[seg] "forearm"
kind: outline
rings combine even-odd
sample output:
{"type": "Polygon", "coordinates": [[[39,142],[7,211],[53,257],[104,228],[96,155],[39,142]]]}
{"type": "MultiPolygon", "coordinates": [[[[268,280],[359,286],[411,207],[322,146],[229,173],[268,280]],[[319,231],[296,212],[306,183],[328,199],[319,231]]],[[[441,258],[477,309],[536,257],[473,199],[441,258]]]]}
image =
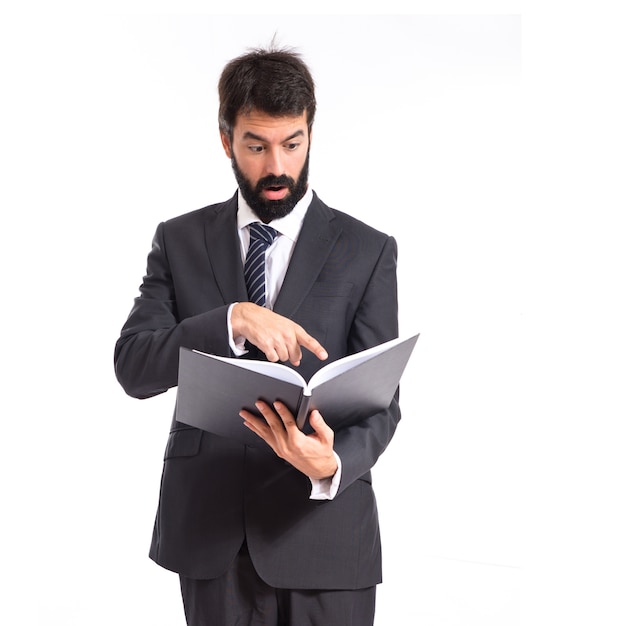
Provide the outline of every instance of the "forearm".
{"type": "MultiPolygon", "coordinates": [[[[395,239],[389,238],[377,262],[355,316],[349,337],[350,352],[357,352],[397,337],[398,333],[397,279],[396,275],[397,259],[397,249],[395,239]]],[[[393,437],[400,419],[399,390],[388,409],[366,417],[356,425],[335,432],[334,450],[342,458],[342,474],[339,492],[370,471],[393,437]]]]}
{"type": "Polygon", "coordinates": [[[134,397],[145,398],[159,394],[177,385],[179,353],[181,346],[217,354],[229,355],[229,347],[226,314],[228,306],[225,306],[158,328],[158,318],[144,319],[141,323],[135,324],[137,316],[131,314],[116,345],[114,358],[116,375],[125,392],[134,397]]]}
{"type": "Polygon", "coordinates": [[[179,352],[181,346],[218,354],[229,354],[226,318],[227,305],[214,310],[159,328],[156,319],[145,320],[137,326],[133,324],[135,317],[131,315],[116,344],[114,357],[115,371],[118,380],[126,392],[133,397],[146,398],[163,392],[177,385],[179,352]]]}
{"type": "Polygon", "coordinates": [[[389,444],[393,437],[401,417],[400,408],[395,398],[390,407],[386,410],[371,416],[352,426],[335,432],[334,449],[342,462],[342,472],[339,493],[372,469],[389,444]]]}

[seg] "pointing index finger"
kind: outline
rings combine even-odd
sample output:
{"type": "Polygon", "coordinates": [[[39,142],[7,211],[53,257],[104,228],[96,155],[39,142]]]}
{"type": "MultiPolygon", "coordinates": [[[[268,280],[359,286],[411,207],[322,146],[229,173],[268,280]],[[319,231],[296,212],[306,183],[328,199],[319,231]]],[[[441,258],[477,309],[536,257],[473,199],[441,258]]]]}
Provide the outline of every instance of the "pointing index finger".
{"type": "Polygon", "coordinates": [[[306,348],[314,354],[318,359],[322,360],[326,360],[328,357],[328,353],[318,341],[313,337],[304,331],[302,331],[297,335],[298,342],[301,346],[306,348]]]}

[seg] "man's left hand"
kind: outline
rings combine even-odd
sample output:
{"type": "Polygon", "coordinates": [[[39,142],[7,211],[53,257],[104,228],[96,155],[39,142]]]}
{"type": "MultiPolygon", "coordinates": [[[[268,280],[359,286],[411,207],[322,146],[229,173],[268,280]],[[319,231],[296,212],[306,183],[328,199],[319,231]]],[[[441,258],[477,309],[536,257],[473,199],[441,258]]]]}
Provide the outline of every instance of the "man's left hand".
{"type": "Polygon", "coordinates": [[[306,435],[298,428],[293,415],[285,405],[280,402],[275,402],[273,407],[262,401],[257,401],[256,406],[264,418],[263,420],[245,409],[240,412],[246,426],[264,440],[274,451],[279,456],[311,479],[320,480],[333,477],[338,468],[333,452],[334,433],[317,410],[312,411],[308,418],[314,433],[306,435]]]}

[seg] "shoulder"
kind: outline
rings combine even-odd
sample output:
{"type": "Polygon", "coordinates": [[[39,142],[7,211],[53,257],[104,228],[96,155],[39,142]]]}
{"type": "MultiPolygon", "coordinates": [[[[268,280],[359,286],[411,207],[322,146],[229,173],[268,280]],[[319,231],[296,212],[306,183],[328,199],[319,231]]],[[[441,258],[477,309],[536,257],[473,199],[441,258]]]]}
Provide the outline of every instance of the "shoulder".
{"type": "Polygon", "coordinates": [[[216,220],[226,220],[231,219],[236,220],[237,204],[236,194],[226,201],[209,205],[171,218],[162,222],[160,226],[167,231],[174,231],[187,230],[199,228],[203,225],[216,220]]]}
{"type": "Polygon", "coordinates": [[[394,236],[377,229],[347,212],[337,209],[326,204],[314,192],[314,197],[310,209],[326,217],[333,228],[341,231],[344,236],[352,236],[369,242],[373,245],[383,246],[389,241],[394,242],[394,236]]]}

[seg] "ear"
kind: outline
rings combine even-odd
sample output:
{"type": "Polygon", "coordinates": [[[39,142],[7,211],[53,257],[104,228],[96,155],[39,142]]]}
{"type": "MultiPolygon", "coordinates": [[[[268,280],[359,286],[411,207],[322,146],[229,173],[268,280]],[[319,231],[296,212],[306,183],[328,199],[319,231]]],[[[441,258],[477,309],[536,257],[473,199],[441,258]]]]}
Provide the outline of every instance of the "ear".
{"type": "Polygon", "coordinates": [[[227,157],[230,159],[232,158],[232,147],[230,139],[227,133],[220,131],[220,136],[222,145],[227,157]]]}

